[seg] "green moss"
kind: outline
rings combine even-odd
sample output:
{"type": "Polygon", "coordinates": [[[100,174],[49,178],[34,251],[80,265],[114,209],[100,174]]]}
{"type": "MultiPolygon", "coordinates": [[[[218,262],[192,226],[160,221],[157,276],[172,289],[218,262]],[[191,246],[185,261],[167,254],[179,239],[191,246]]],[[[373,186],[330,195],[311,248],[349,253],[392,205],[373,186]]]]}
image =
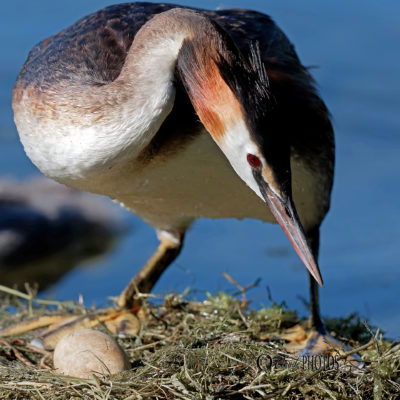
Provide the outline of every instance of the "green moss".
{"type": "MultiPolygon", "coordinates": [[[[352,315],[347,318],[327,320],[328,329],[335,332],[338,338],[347,339],[353,348],[373,339],[372,345],[358,352],[365,364],[352,367],[349,363],[340,362],[338,368],[321,371],[305,370],[299,361],[260,369],[257,360],[261,354],[293,361],[297,359],[285,351],[283,340],[278,338],[283,329],[299,322],[296,314],[283,305],[273,304],[258,311],[246,306],[237,298],[220,292],[203,302],[186,301],[181,295],[167,295],[162,305],[144,304],[149,311],[146,323],[135,338],[117,339],[128,355],[133,368],[115,376],[85,380],[60,376],[49,370],[39,368],[43,356],[28,349],[26,344],[33,334],[21,336],[24,341],[12,344],[33,366],[26,366],[16,358],[10,346],[12,338],[0,344],[0,399],[165,399],[169,398],[188,399],[341,399],[394,399],[398,396],[400,385],[400,345],[382,339],[379,335],[372,338],[370,332],[357,315],[352,315]]],[[[81,305],[70,303],[58,303],[55,310],[50,310],[46,305],[36,306],[13,296],[3,299],[0,308],[0,327],[10,323],[45,313],[60,313],[81,314],[86,311],[81,305]],[[17,313],[11,314],[6,311],[12,303],[17,313]]],[[[52,364],[48,358],[44,363],[52,364]]]]}

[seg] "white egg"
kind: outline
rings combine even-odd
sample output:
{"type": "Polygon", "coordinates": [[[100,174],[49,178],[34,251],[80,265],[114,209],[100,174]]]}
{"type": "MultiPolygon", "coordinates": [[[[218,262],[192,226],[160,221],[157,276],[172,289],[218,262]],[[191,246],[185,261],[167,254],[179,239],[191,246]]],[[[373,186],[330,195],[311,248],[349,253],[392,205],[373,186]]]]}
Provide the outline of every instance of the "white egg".
{"type": "Polygon", "coordinates": [[[90,378],[92,374],[105,375],[114,374],[130,368],[126,354],[116,342],[108,335],[99,331],[88,329],[79,329],[63,337],[58,343],[54,352],[54,368],[58,373],[81,378],[90,378]]]}

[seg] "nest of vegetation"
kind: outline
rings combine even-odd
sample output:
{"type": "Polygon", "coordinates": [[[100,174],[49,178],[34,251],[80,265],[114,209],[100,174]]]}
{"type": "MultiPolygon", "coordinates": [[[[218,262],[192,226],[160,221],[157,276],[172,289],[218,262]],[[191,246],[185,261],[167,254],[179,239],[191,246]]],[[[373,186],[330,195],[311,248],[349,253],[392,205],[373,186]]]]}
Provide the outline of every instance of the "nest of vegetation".
{"type": "MultiPolygon", "coordinates": [[[[202,302],[189,301],[182,295],[166,295],[162,304],[153,304],[150,300],[144,301],[143,307],[146,311],[146,321],[135,338],[115,338],[129,356],[132,369],[110,377],[94,376],[90,379],[80,379],[56,374],[52,369],[52,353],[33,351],[29,344],[32,334],[0,339],[0,399],[11,399],[181,399],[339,399],[398,399],[400,391],[400,343],[382,339],[380,332],[374,332],[354,314],[344,319],[326,320],[327,330],[336,332],[336,337],[355,349],[362,359],[362,363],[351,363],[343,357],[336,357],[336,363],[320,368],[313,368],[285,351],[283,339],[279,339],[279,334],[285,329],[299,323],[298,317],[284,306],[275,304],[256,310],[249,307],[243,298],[220,293],[202,302]]],[[[25,300],[13,295],[8,295],[0,299],[0,328],[34,316],[64,313],[78,315],[94,311],[78,303],[68,302],[43,302],[39,304],[31,299],[25,300]]],[[[99,325],[96,329],[105,330],[104,326],[99,325]]]]}

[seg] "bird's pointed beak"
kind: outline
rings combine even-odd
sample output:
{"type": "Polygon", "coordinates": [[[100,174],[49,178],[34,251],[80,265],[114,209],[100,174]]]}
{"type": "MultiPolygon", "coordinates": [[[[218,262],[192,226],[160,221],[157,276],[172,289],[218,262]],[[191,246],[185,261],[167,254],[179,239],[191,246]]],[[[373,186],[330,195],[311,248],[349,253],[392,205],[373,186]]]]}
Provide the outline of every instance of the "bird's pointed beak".
{"type": "Polygon", "coordinates": [[[261,173],[257,171],[254,175],[263,196],[271,211],[279,224],[289,239],[295,250],[311,274],[321,287],[323,287],[323,282],[318,265],[314,257],[311,249],[306,237],[295,207],[290,195],[283,198],[274,192],[262,177],[261,173]]]}

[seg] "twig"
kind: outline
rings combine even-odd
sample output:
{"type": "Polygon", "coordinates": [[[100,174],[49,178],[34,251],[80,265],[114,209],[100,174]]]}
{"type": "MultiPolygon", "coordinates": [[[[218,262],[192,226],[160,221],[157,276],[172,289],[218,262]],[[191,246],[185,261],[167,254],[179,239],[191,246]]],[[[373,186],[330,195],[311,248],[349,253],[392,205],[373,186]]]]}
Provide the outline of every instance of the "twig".
{"type": "Polygon", "coordinates": [[[242,299],[241,303],[242,307],[248,304],[248,301],[246,297],[246,292],[250,289],[257,286],[261,280],[261,278],[257,278],[256,281],[244,287],[241,285],[225,271],[222,271],[223,276],[231,283],[237,288],[242,295],[242,299]]]}
{"type": "Polygon", "coordinates": [[[166,344],[166,341],[164,340],[158,340],[160,341],[156,341],[149,344],[144,345],[129,349],[126,349],[126,351],[131,352],[135,351],[139,351],[154,347],[158,345],[159,344],[166,344]]]}
{"type": "Polygon", "coordinates": [[[184,370],[186,378],[189,380],[199,393],[200,391],[201,393],[201,386],[198,382],[194,381],[192,377],[191,377],[187,368],[187,362],[186,355],[183,356],[184,360],[184,370]]]}
{"type": "Polygon", "coordinates": [[[45,356],[48,356],[52,354],[52,353],[44,349],[42,349],[29,343],[25,345],[27,349],[28,349],[34,352],[42,354],[45,356]]]}
{"type": "Polygon", "coordinates": [[[361,346],[353,350],[347,352],[337,358],[337,360],[339,360],[344,359],[351,355],[363,350],[367,349],[369,347],[373,344],[374,344],[374,340],[372,340],[368,342],[368,343],[361,346]]]}
{"type": "Polygon", "coordinates": [[[4,340],[0,340],[0,344],[10,347],[16,358],[20,360],[25,365],[30,367],[34,365],[33,364],[23,356],[21,352],[12,345],[4,340]]]}
{"type": "Polygon", "coordinates": [[[220,355],[221,354],[228,358],[238,363],[238,365],[244,365],[249,368],[254,369],[254,367],[245,362],[234,357],[230,355],[225,353],[225,352],[220,351],[220,355]]]}
{"type": "Polygon", "coordinates": [[[250,328],[250,324],[248,322],[245,318],[242,312],[241,307],[237,306],[237,310],[240,317],[244,324],[247,328],[250,328]]]}
{"type": "Polygon", "coordinates": [[[44,355],[40,360],[39,364],[39,368],[41,369],[45,369],[49,370],[53,369],[48,365],[46,363],[46,359],[50,358],[49,357],[49,355],[44,355]]]}
{"type": "Polygon", "coordinates": [[[60,306],[64,304],[63,302],[59,301],[44,300],[33,298],[28,294],[26,294],[15,289],[12,289],[8,287],[1,285],[0,286],[0,291],[3,292],[22,298],[26,300],[35,302],[36,303],[43,305],[53,305],[60,306]]]}

